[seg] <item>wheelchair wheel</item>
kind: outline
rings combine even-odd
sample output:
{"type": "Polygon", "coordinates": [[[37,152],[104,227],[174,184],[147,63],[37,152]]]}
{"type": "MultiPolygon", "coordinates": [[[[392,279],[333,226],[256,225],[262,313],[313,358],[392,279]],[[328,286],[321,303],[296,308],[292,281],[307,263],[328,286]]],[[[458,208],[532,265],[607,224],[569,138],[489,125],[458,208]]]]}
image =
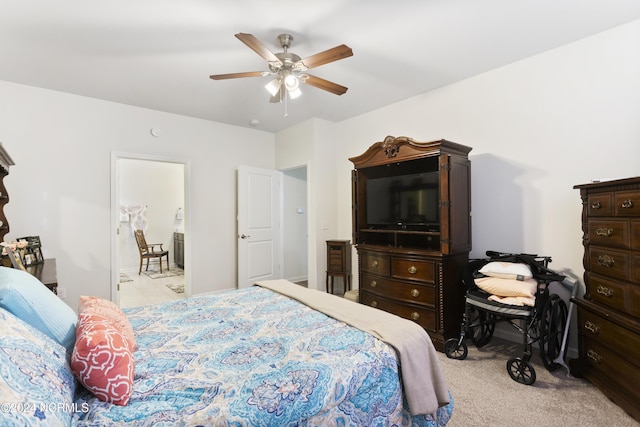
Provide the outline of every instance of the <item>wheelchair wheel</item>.
{"type": "Polygon", "coordinates": [[[547,301],[544,307],[540,321],[540,339],[539,344],[541,357],[545,368],[551,372],[562,366],[554,361],[561,355],[564,359],[564,354],[560,355],[564,333],[567,320],[567,308],[565,303],[557,294],[552,294],[547,301]]]}
{"type": "Polygon", "coordinates": [[[476,347],[480,348],[489,343],[493,335],[495,328],[495,314],[486,312],[487,311],[474,310],[471,316],[472,318],[469,327],[469,333],[471,340],[476,347]]]}
{"type": "Polygon", "coordinates": [[[525,361],[518,357],[514,357],[509,359],[507,363],[507,370],[511,378],[515,381],[522,384],[526,385],[530,385],[534,383],[536,379],[536,375],[535,370],[529,361],[525,361]]]}
{"type": "Polygon", "coordinates": [[[451,338],[446,341],[444,345],[444,352],[448,358],[462,360],[466,358],[468,354],[468,348],[464,341],[460,342],[460,338],[451,338]]]}

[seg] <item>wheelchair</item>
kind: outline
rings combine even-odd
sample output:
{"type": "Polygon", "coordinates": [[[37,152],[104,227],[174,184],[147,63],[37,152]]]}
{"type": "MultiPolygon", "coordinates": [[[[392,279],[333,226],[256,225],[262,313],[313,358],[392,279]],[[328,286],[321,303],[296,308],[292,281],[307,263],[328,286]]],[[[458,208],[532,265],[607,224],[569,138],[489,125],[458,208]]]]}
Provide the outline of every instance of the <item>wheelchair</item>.
{"type": "Polygon", "coordinates": [[[465,289],[465,307],[460,336],[445,341],[444,352],[448,358],[464,360],[467,356],[468,348],[464,338],[469,338],[474,345],[479,348],[489,343],[492,337],[497,323],[507,322],[523,335],[523,356],[510,358],[507,363],[507,370],[512,380],[525,385],[532,385],[536,379],[536,373],[531,361],[533,344],[537,343],[544,366],[550,372],[562,367],[558,360],[563,360],[565,351],[563,337],[568,317],[566,303],[556,294],[550,294],[548,285],[552,282],[562,282],[566,276],[557,274],[548,268],[551,257],[526,254],[510,254],[488,251],[485,259],[471,260],[462,273],[462,284],[465,289]],[[524,306],[510,305],[490,300],[490,295],[476,286],[475,279],[484,276],[477,271],[491,261],[526,264],[530,267],[533,277],[537,283],[534,306],[524,306]]]}

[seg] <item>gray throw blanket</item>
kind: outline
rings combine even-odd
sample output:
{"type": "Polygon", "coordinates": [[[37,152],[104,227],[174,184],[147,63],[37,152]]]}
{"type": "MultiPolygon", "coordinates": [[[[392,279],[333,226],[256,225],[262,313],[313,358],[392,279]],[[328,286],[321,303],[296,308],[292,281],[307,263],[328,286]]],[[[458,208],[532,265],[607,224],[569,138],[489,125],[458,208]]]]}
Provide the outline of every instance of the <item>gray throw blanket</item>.
{"type": "Polygon", "coordinates": [[[286,280],[268,280],[254,284],[283,294],[327,315],[357,328],[372,335],[390,345],[396,350],[399,358],[403,384],[410,411],[413,415],[428,414],[435,414],[437,408],[449,404],[449,392],[434,347],[429,336],[418,324],[383,311],[350,301],[344,298],[300,286],[286,280]]]}

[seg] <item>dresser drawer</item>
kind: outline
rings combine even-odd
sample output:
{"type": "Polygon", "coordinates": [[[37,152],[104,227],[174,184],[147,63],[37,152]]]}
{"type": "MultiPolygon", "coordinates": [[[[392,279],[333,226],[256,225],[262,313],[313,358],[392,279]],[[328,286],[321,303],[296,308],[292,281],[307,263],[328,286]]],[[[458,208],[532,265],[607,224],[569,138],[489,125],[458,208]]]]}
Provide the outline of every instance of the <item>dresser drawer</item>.
{"type": "Polygon", "coordinates": [[[329,257],[329,262],[327,267],[329,271],[342,271],[345,269],[344,262],[342,254],[336,255],[338,256],[330,254],[329,257]]]}
{"type": "Polygon", "coordinates": [[[625,283],[620,283],[592,273],[587,273],[588,277],[589,291],[591,300],[601,303],[618,310],[628,312],[630,311],[625,304],[627,297],[627,289],[629,285],[625,283]]]}
{"type": "Polygon", "coordinates": [[[640,253],[634,253],[632,256],[632,264],[630,274],[630,280],[636,284],[638,286],[640,286],[640,253]]]}
{"type": "Polygon", "coordinates": [[[401,258],[397,258],[393,257],[391,261],[391,276],[395,278],[402,279],[420,281],[431,283],[435,283],[435,262],[424,260],[420,260],[401,258]]]}
{"type": "Polygon", "coordinates": [[[413,320],[425,329],[431,331],[436,331],[436,316],[435,311],[424,307],[414,306],[393,301],[368,292],[360,289],[360,303],[380,309],[407,319],[413,320]]]}
{"type": "Polygon", "coordinates": [[[588,233],[589,243],[594,245],[610,247],[617,247],[626,249],[631,247],[630,225],[628,220],[617,220],[613,219],[607,220],[596,220],[590,219],[588,225],[588,233]]]}
{"type": "Polygon", "coordinates": [[[613,322],[602,317],[597,314],[587,310],[582,309],[578,311],[579,333],[585,337],[597,342],[601,345],[629,360],[633,361],[640,362],[640,335],[620,326],[613,322]]]}
{"type": "Polygon", "coordinates": [[[390,257],[387,255],[381,254],[374,252],[368,252],[362,251],[360,255],[361,269],[364,271],[384,276],[390,276],[390,257]]]}
{"type": "Polygon", "coordinates": [[[630,245],[632,249],[639,250],[640,250],[640,220],[631,220],[631,238],[630,236],[631,241],[630,245]]]}
{"type": "Polygon", "coordinates": [[[631,216],[636,217],[640,216],[640,191],[637,190],[633,191],[624,191],[616,192],[614,197],[615,215],[618,216],[631,216]]]}
{"type": "Polygon", "coordinates": [[[626,280],[630,277],[630,273],[631,253],[619,250],[610,249],[601,247],[589,246],[589,264],[588,269],[596,273],[610,277],[626,280]]]}
{"type": "Polygon", "coordinates": [[[596,194],[588,195],[587,204],[587,213],[589,217],[598,216],[610,216],[613,214],[612,201],[613,197],[612,193],[600,193],[596,194]]]}
{"type": "Polygon", "coordinates": [[[367,274],[363,274],[360,283],[362,289],[374,294],[396,300],[417,304],[425,305],[433,308],[435,304],[435,287],[431,285],[415,283],[410,283],[397,281],[367,274]]]}
{"type": "Polygon", "coordinates": [[[636,402],[640,401],[640,390],[637,385],[640,384],[640,371],[639,367],[622,358],[611,351],[597,340],[585,336],[583,343],[583,352],[581,355],[586,363],[587,369],[587,376],[589,376],[589,369],[596,371],[593,374],[605,380],[610,387],[615,383],[615,388],[621,389],[636,402]]]}

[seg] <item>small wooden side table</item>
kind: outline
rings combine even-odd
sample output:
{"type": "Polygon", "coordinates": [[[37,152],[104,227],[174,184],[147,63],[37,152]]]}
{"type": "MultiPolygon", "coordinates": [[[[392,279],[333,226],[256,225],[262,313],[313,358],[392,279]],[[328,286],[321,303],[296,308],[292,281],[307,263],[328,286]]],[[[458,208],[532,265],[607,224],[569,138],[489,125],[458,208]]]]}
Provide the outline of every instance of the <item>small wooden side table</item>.
{"type": "Polygon", "coordinates": [[[39,280],[48,288],[55,294],[57,295],[57,289],[58,285],[57,280],[57,276],[56,259],[45,259],[44,262],[37,264],[33,264],[25,267],[26,271],[35,277],[39,280]]]}
{"type": "Polygon", "coordinates": [[[326,288],[327,292],[333,294],[334,288],[334,277],[342,277],[344,286],[345,293],[351,289],[351,244],[350,240],[327,240],[327,265],[326,288]]]}

